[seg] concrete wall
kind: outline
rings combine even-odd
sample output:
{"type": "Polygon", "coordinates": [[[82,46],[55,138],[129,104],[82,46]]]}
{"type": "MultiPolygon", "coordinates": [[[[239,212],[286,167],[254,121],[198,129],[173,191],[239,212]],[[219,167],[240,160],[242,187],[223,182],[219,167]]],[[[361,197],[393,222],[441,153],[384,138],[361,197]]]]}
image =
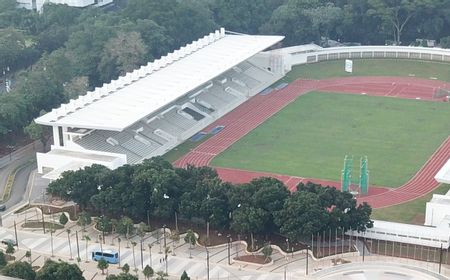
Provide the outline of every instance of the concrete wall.
{"type": "Polygon", "coordinates": [[[434,61],[450,62],[450,49],[416,47],[392,46],[359,46],[347,47],[325,48],[314,48],[314,45],[310,45],[309,49],[302,48],[296,49],[292,47],[281,49],[285,54],[285,61],[286,67],[290,67],[294,65],[304,64],[332,60],[352,59],[371,58],[411,59],[434,61]]]}

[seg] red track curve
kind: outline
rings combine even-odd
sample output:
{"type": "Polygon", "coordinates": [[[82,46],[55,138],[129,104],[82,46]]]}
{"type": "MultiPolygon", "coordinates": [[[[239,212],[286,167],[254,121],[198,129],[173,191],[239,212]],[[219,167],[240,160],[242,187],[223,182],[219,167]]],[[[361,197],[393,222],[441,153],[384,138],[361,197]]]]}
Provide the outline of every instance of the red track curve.
{"type": "MultiPolygon", "coordinates": [[[[387,96],[401,98],[439,101],[442,99],[434,99],[433,94],[437,88],[443,88],[450,89],[450,84],[441,81],[402,77],[351,77],[320,80],[297,80],[285,88],[266,95],[256,95],[235,109],[206,128],[205,131],[220,125],[226,126],[223,130],[195,148],[175,162],[176,166],[183,167],[189,164],[197,166],[207,166],[215,156],[224,151],[234,143],[293,101],[299,96],[313,90],[381,96],[387,96]]],[[[393,189],[371,186],[368,196],[358,197],[358,202],[366,201],[374,208],[381,208],[403,203],[415,199],[428,193],[438,187],[439,183],[434,180],[434,176],[450,157],[450,136],[442,144],[415,175],[415,176],[399,188],[393,189]]],[[[224,180],[236,183],[242,183],[261,176],[272,176],[282,180],[292,191],[299,182],[311,181],[340,188],[341,183],[312,178],[303,178],[293,176],[226,168],[216,168],[220,177],[224,180]]]]}

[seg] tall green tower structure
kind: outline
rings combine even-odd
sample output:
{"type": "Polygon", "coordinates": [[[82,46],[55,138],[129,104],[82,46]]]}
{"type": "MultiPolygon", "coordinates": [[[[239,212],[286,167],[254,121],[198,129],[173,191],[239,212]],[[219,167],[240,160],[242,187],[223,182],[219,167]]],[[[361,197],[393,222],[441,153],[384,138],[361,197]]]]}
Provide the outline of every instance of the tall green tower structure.
{"type": "Polygon", "coordinates": [[[346,155],[344,159],[344,169],[342,170],[341,179],[341,190],[344,191],[349,191],[349,188],[351,184],[352,173],[353,157],[346,155]]]}
{"type": "Polygon", "coordinates": [[[363,195],[367,195],[368,194],[369,184],[369,178],[368,161],[367,156],[365,156],[361,158],[360,165],[360,175],[359,186],[360,190],[363,195]]]}

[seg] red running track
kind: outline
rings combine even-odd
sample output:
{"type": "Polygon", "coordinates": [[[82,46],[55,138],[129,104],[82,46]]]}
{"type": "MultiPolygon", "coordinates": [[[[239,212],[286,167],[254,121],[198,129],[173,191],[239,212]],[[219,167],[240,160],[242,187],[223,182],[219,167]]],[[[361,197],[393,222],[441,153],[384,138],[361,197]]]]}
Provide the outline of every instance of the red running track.
{"type": "MultiPolygon", "coordinates": [[[[299,96],[313,90],[319,90],[328,92],[362,94],[400,98],[415,99],[438,101],[443,100],[433,98],[434,91],[439,88],[450,89],[450,84],[441,81],[402,77],[350,77],[322,80],[297,80],[285,88],[266,95],[256,95],[234,110],[207,127],[205,131],[220,125],[226,126],[223,130],[198,146],[175,162],[176,166],[183,167],[189,164],[197,166],[207,166],[215,156],[224,151],[234,143],[293,101],[299,96]]],[[[374,208],[381,208],[403,203],[415,199],[428,193],[438,187],[439,183],[434,180],[434,176],[450,157],[450,137],[444,142],[435,152],[413,178],[398,188],[393,189],[371,186],[368,196],[358,197],[358,202],[366,201],[374,208]]],[[[236,183],[243,183],[262,176],[270,176],[280,179],[293,191],[298,183],[310,181],[339,188],[341,183],[312,178],[306,178],[284,175],[226,168],[216,168],[220,177],[224,180],[236,183]]]]}

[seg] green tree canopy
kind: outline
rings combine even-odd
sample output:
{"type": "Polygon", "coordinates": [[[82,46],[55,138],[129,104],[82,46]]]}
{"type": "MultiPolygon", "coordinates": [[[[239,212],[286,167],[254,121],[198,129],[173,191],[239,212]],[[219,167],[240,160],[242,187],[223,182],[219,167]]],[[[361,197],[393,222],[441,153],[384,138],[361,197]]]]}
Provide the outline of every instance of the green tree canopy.
{"type": "Polygon", "coordinates": [[[117,275],[112,274],[107,276],[106,279],[107,280],[138,280],[138,278],[137,276],[126,273],[119,273],[121,274],[117,275]]]}
{"type": "Polygon", "coordinates": [[[85,279],[82,274],[82,272],[79,267],[75,264],[70,264],[66,262],[62,261],[57,262],[52,260],[47,260],[42,268],[37,272],[36,276],[36,280],[58,280],[62,279],[73,280],[83,280],[85,279]]]}
{"type": "Polygon", "coordinates": [[[17,261],[12,263],[5,266],[2,270],[2,274],[6,276],[14,277],[26,280],[35,280],[36,274],[29,263],[27,262],[26,262],[17,261]]]}
{"type": "Polygon", "coordinates": [[[109,266],[108,262],[103,258],[101,258],[97,263],[97,268],[101,270],[102,271],[102,275],[105,275],[104,270],[108,268],[109,266]]]}

